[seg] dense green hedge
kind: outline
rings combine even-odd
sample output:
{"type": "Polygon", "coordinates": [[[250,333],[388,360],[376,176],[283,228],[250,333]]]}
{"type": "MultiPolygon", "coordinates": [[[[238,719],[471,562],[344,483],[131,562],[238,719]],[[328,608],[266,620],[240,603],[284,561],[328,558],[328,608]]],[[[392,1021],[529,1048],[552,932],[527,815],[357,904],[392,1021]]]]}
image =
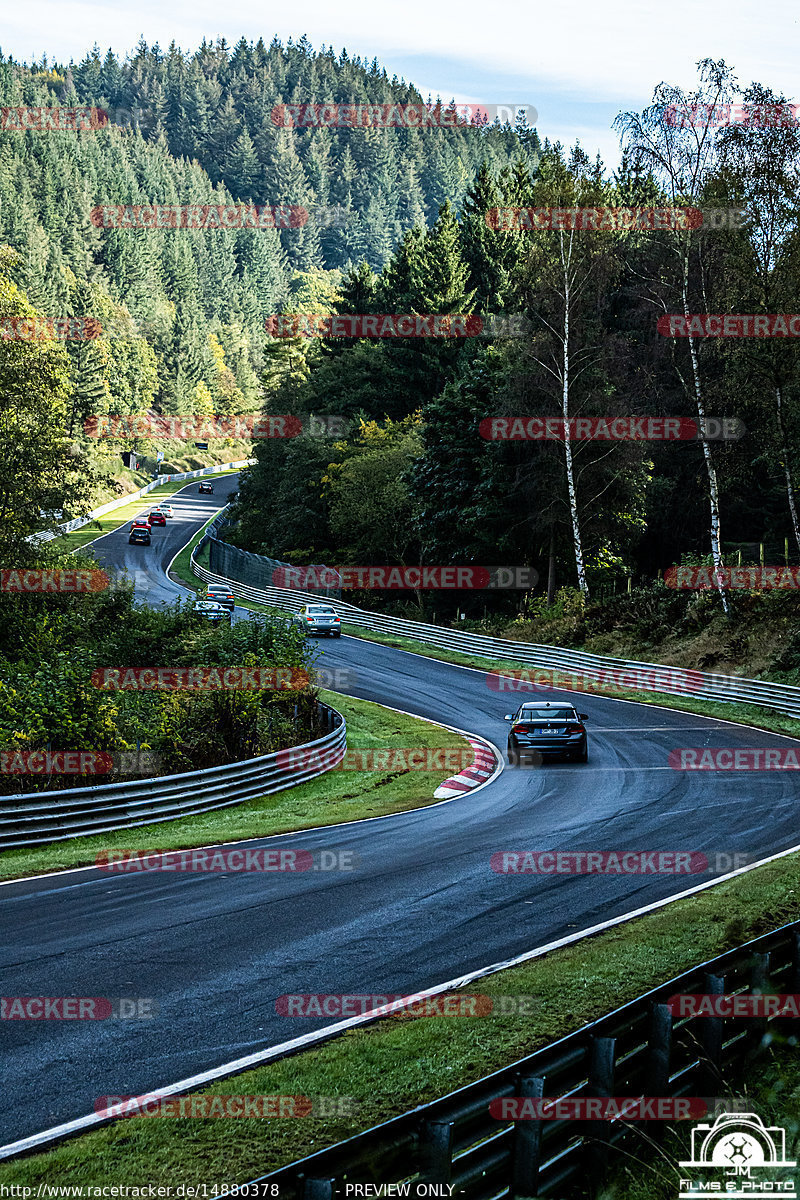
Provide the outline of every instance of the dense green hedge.
{"type": "MultiPolygon", "coordinates": [[[[198,622],[191,614],[192,601],[154,609],[135,605],[132,586],[124,584],[81,595],[0,593],[0,751],[43,749],[118,752],[141,748],[156,755],[160,773],[201,768],[266,753],[304,740],[316,731],[316,690],[309,686],[299,690],[137,691],[105,690],[92,683],[92,673],[101,668],[227,666],[308,671],[308,654],[302,633],[279,617],[267,618],[262,625],[247,623],[217,627],[198,622]]],[[[4,757],[0,788],[4,794],[89,783],[85,777],[9,774],[11,760],[4,757]]],[[[73,556],[63,565],[79,565],[73,556]]]]}

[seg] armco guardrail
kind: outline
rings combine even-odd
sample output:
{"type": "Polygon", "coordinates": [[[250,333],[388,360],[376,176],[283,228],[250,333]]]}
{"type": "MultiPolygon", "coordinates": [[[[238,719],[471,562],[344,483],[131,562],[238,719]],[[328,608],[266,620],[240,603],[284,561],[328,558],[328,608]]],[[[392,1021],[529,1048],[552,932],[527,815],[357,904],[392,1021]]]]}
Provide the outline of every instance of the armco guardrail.
{"type": "Polygon", "coordinates": [[[0,797],[0,849],[38,844],[149,824],[237,804],[245,800],[271,794],[311,779],[332,768],[346,750],[346,724],[343,715],[320,702],[318,709],[325,735],[303,746],[333,753],[316,759],[317,764],[300,770],[281,764],[279,752],[234,763],[176,775],[82,788],[0,797]]]}
{"type": "MultiPolygon", "coordinates": [[[[215,465],[188,472],[157,476],[152,482],[135,492],[122,496],[99,507],[86,516],[58,525],[59,533],[67,533],[82,527],[93,520],[128,504],[169,482],[188,480],[202,476],[219,473],[251,465],[257,460],[250,459],[215,465]]],[[[43,542],[53,540],[58,534],[51,531],[33,535],[36,541],[43,542]]]]}
{"type": "MultiPolygon", "coordinates": [[[[766,1023],[763,1018],[674,1017],[666,1001],[675,994],[724,994],[745,992],[796,993],[800,990],[800,922],[794,922],[696,967],[579,1030],[494,1073],[452,1093],[251,1181],[265,1186],[253,1194],[272,1194],[267,1185],[274,1185],[282,1200],[331,1200],[346,1193],[343,1184],[380,1184],[383,1195],[396,1182],[410,1182],[412,1197],[417,1183],[449,1185],[449,1193],[465,1200],[562,1196],[577,1184],[599,1192],[609,1167],[637,1153],[646,1139],[658,1140],[660,1121],[498,1120],[489,1113],[490,1102],[509,1097],[682,1097],[724,1099],[727,1087],[742,1081],[744,1066],[761,1041],[766,1023]]],[[[769,1020],[769,1028],[795,1026],[796,1020],[769,1020]]]]}
{"type": "MultiPolygon", "coordinates": [[[[626,688],[633,691],[653,691],[714,701],[747,703],[774,709],[800,720],[800,687],[672,667],[665,665],[601,656],[573,650],[461,632],[430,624],[377,615],[338,600],[325,598],[325,603],[331,605],[347,623],[381,633],[409,638],[452,651],[580,677],[588,685],[573,690],[592,690],[590,684],[596,683],[597,691],[612,694],[626,688]]],[[[226,583],[235,594],[247,599],[296,612],[309,602],[319,602],[321,596],[289,589],[258,589],[218,575],[197,564],[194,558],[198,546],[192,556],[192,570],[203,581],[226,583]]],[[[509,684],[509,695],[520,694],[509,684]]],[[[568,679],[563,686],[570,688],[568,679]]]]}

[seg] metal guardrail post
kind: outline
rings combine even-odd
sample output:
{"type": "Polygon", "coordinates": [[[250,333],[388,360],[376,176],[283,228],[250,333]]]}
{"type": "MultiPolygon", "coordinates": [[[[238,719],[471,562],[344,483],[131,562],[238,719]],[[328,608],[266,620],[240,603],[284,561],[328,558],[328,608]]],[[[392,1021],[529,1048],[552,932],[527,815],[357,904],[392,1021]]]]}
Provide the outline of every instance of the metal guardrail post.
{"type": "Polygon", "coordinates": [[[800,993],[800,933],[795,933],[793,937],[792,948],[792,958],[791,981],[790,991],[795,994],[800,993]]]}
{"type": "Polygon", "coordinates": [[[303,1182],[302,1194],[303,1200],[333,1200],[335,1180],[326,1178],[322,1179],[306,1178],[303,1182]]]}
{"type": "MultiPolygon", "coordinates": [[[[703,1017],[697,1019],[700,1027],[699,1039],[701,1054],[697,1094],[703,1096],[717,1095],[719,1086],[722,1081],[721,1058],[724,1026],[722,1017],[703,1017]]],[[[719,975],[707,974],[704,981],[704,993],[711,995],[725,995],[725,979],[719,975]]]]}
{"type": "MultiPolygon", "coordinates": [[[[653,1004],[651,1012],[645,1075],[649,1094],[655,1097],[666,1097],[670,1095],[669,1083],[671,1070],[673,1039],[673,1013],[667,1004],[653,1004]]],[[[665,1125],[660,1122],[652,1122],[653,1126],[648,1135],[656,1142],[661,1141],[665,1133],[665,1125]]]]}
{"type": "Polygon", "coordinates": [[[668,1004],[654,1004],[651,1011],[650,1032],[648,1040],[647,1073],[648,1085],[654,1097],[664,1097],[669,1095],[669,1082],[673,1040],[673,1016],[668,1004]]]}
{"type": "Polygon", "coordinates": [[[454,1122],[428,1121],[423,1126],[420,1142],[420,1167],[419,1176],[420,1182],[445,1184],[450,1182],[452,1170],[453,1138],[454,1122]]]}
{"type": "MultiPolygon", "coordinates": [[[[536,1197],[538,1193],[539,1172],[541,1161],[542,1122],[538,1120],[516,1121],[513,1129],[511,1197],[536,1197]]],[[[542,1098],[544,1094],[545,1077],[541,1076],[520,1078],[517,1093],[520,1097],[542,1098]]]]}
{"type": "MultiPolygon", "coordinates": [[[[615,1078],[616,1038],[592,1036],[591,1040],[588,1079],[588,1091],[590,1096],[602,1098],[614,1096],[615,1078]]],[[[610,1128],[609,1121],[593,1121],[586,1124],[585,1149],[587,1175],[593,1190],[599,1190],[605,1180],[608,1167],[610,1128]]]]}
{"type": "MultiPolygon", "coordinates": [[[[763,994],[768,987],[770,954],[754,954],[750,973],[749,984],[750,990],[755,993],[763,994]]],[[[753,1019],[752,1028],[754,1034],[758,1034],[758,1038],[754,1038],[755,1045],[752,1049],[756,1050],[758,1043],[763,1037],[767,1030],[768,1020],[764,1017],[753,1019]]]]}

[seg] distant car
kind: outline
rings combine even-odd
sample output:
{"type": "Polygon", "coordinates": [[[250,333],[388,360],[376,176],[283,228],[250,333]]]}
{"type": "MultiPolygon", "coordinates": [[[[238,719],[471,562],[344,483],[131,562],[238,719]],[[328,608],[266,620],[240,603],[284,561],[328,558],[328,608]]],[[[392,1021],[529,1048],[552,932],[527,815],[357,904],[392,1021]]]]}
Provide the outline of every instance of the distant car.
{"type": "Polygon", "coordinates": [[[174,511],[172,507],[169,503],[165,503],[158,506],[159,510],[168,518],[174,518],[174,511]]]}
{"type": "Polygon", "coordinates": [[[340,618],[330,605],[320,604],[308,604],[294,617],[298,624],[305,629],[308,635],[312,634],[341,637],[340,618]]]}
{"type": "Polygon", "coordinates": [[[151,545],[151,535],[150,526],[144,524],[138,525],[134,524],[131,528],[129,535],[129,544],[138,544],[151,545]]]}
{"type": "Polygon", "coordinates": [[[195,617],[214,623],[231,622],[231,615],[230,611],[220,604],[212,601],[200,600],[195,603],[192,610],[195,617]]]}
{"type": "Polygon", "coordinates": [[[226,585],[215,584],[211,584],[206,587],[203,599],[221,604],[230,609],[235,608],[235,596],[226,585]]]}
{"type": "Polygon", "coordinates": [[[571,705],[561,702],[533,703],[529,701],[521,705],[516,714],[507,714],[504,719],[512,723],[508,738],[508,757],[510,766],[518,766],[523,758],[555,755],[584,763],[588,761],[587,733],[583,724],[589,717],[584,713],[578,713],[571,705]]]}
{"type": "Polygon", "coordinates": [[[150,522],[148,517],[140,517],[133,520],[130,527],[131,531],[138,527],[145,527],[149,531],[151,527],[150,522]]]}
{"type": "Polygon", "coordinates": [[[200,482],[198,490],[199,494],[213,494],[214,489],[212,484],[207,482],[200,482]]]}
{"type": "Polygon", "coordinates": [[[161,510],[157,509],[150,512],[149,517],[149,521],[151,525],[158,525],[165,526],[167,517],[161,510]]]}

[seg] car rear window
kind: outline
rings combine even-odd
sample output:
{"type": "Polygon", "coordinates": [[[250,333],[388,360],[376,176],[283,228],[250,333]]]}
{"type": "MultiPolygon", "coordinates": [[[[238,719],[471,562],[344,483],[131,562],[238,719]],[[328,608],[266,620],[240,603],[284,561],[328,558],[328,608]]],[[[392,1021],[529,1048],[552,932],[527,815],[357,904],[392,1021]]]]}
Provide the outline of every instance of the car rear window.
{"type": "Polygon", "coordinates": [[[573,719],[575,715],[574,710],[565,708],[559,709],[552,708],[534,709],[525,708],[519,713],[520,719],[531,720],[564,720],[573,719]]]}

